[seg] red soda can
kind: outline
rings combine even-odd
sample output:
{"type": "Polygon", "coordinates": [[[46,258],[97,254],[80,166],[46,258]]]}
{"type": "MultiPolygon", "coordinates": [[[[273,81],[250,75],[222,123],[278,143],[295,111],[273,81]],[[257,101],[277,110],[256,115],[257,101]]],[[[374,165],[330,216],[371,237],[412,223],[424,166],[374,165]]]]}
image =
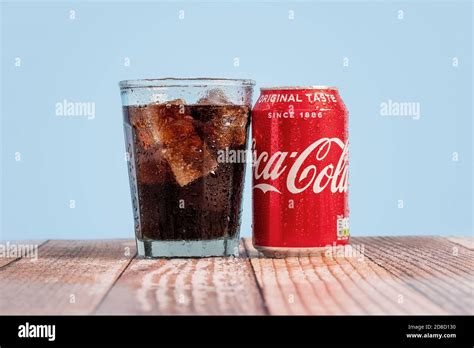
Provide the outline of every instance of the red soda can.
{"type": "Polygon", "coordinates": [[[324,247],[347,244],[349,239],[348,174],[348,113],[336,87],[283,87],[263,88],[252,112],[253,156],[253,245],[265,255],[273,257],[317,253],[324,247]]]}

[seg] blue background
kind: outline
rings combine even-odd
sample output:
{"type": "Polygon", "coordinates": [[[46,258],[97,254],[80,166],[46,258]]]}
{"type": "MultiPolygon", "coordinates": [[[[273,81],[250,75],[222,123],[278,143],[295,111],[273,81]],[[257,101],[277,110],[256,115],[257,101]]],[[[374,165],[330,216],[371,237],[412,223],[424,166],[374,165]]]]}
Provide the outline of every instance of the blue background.
{"type": "MultiPolygon", "coordinates": [[[[1,239],[134,237],[133,222],[126,166],[118,81],[132,78],[204,76],[252,78],[257,81],[257,87],[273,85],[334,85],[339,87],[350,113],[351,162],[350,183],[351,235],[472,234],[472,115],[472,3],[468,1],[352,2],[133,2],[1,2],[1,190],[1,239]],[[380,116],[380,104],[389,100],[420,102],[421,116],[418,121],[408,117],[380,116]],[[91,121],[84,117],[59,117],[55,115],[55,104],[64,100],[96,103],[96,116],[91,121]],[[15,57],[21,58],[21,67],[15,66],[15,57]],[[130,67],[124,66],[125,56],[130,58],[130,67]],[[453,152],[458,152],[459,160],[453,162],[453,152]],[[70,9],[75,11],[76,19],[70,19],[70,9]],[[75,200],[75,209],[69,208],[70,200],[75,200]],[[453,66],[453,57],[458,58],[459,66],[453,66]],[[21,152],[21,161],[14,159],[17,152],[21,152]],[[179,10],[184,10],[184,19],[179,18],[179,10]],[[294,19],[289,19],[289,10],[294,11],[294,19]],[[345,56],[350,65],[343,66],[345,56]],[[236,56],[240,65],[234,66],[236,56]]],[[[246,185],[242,235],[251,236],[251,185],[246,185]]],[[[247,170],[247,184],[251,177],[247,170]]]]}

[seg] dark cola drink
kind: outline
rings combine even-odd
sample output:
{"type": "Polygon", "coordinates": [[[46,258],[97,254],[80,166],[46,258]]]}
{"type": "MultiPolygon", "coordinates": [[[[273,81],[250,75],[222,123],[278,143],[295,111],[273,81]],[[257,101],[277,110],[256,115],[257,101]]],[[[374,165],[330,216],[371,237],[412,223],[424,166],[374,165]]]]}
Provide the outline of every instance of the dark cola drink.
{"type": "Polygon", "coordinates": [[[218,151],[227,148],[234,150],[245,150],[245,141],[247,129],[248,107],[235,106],[199,105],[184,106],[184,114],[179,105],[151,105],[140,107],[127,107],[125,111],[127,121],[131,125],[136,137],[143,139],[136,144],[134,156],[137,178],[138,201],[134,210],[137,214],[138,236],[145,239],[162,240],[195,240],[221,238],[235,235],[238,229],[243,185],[244,163],[218,163],[218,151]],[[241,118],[232,126],[226,127],[229,118],[241,118]],[[158,141],[153,143],[154,135],[158,141]]]}
{"type": "Polygon", "coordinates": [[[123,106],[127,151],[129,155],[129,172],[137,242],[140,253],[146,256],[196,256],[229,255],[237,253],[245,166],[245,154],[250,117],[250,108],[246,105],[233,105],[219,89],[213,89],[194,104],[188,104],[182,99],[177,99],[140,105],[123,106]]]}

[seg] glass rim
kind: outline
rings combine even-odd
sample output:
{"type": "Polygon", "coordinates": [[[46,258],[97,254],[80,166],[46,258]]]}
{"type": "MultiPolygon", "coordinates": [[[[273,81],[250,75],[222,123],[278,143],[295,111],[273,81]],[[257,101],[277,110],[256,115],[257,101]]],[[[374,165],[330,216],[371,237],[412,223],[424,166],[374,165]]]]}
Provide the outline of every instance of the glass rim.
{"type": "Polygon", "coordinates": [[[140,88],[167,87],[197,87],[220,86],[254,86],[256,81],[249,79],[217,78],[200,77],[196,78],[181,78],[167,77],[165,78],[139,79],[127,80],[123,80],[119,82],[120,89],[140,88]]]}

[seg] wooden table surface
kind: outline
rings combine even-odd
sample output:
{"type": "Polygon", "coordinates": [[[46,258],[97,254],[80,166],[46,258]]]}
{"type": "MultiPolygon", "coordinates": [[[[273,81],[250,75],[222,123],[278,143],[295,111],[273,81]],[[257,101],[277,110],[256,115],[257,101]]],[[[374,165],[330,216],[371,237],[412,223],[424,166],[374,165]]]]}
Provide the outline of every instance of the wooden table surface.
{"type": "Polygon", "coordinates": [[[137,259],[134,240],[65,241],[61,240],[35,241],[39,246],[37,259],[12,257],[0,258],[0,314],[316,314],[474,314],[473,289],[474,237],[411,237],[360,237],[351,239],[352,248],[332,250],[317,256],[280,259],[263,258],[253,247],[250,239],[242,239],[240,257],[191,259],[137,259]]]}

